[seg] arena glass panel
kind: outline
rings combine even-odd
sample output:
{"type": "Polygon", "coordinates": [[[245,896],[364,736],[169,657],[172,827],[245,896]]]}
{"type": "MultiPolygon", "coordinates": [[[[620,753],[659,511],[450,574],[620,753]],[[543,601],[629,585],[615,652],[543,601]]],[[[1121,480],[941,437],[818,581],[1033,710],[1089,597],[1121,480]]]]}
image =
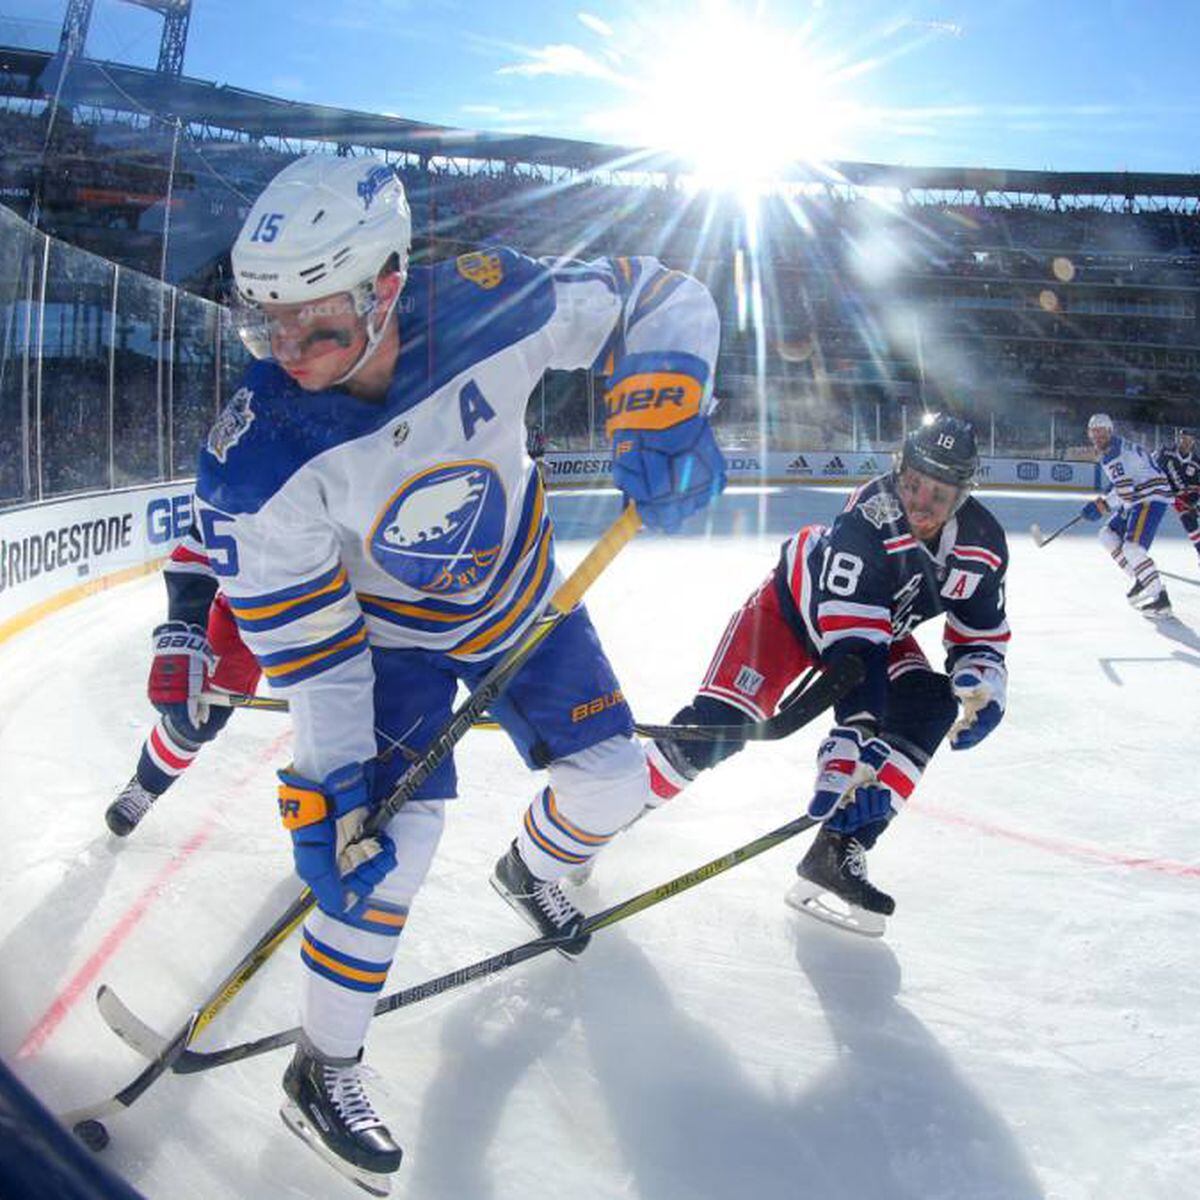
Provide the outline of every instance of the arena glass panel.
{"type": "Polygon", "coordinates": [[[36,276],[40,266],[45,239],[4,207],[0,205],[0,505],[24,502],[34,497],[32,454],[33,448],[34,361],[31,352],[36,276]]]}
{"type": "Polygon", "coordinates": [[[173,478],[189,478],[195,475],[198,449],[206,437],[217,412],[217,310],[213,305],[180,290],[175,296],[171,408],[171,473],[173,478]]]}
{"type": "Polygon", "coordinates": [[[161,332],[169,310],[165,290],[159,283],[137,273],[121,271],[117,287],[114,359],[114,486],[119,487],[161,479],[165,457],[162,435],[163,423],[159,405],[164,372],[170,364],[160,364],[161,332]]]}
{"type": "Polygon", "coordinates": [[[47,262],[41,345],[41,495],[46,497],[109,487],[110,481],[110,331],[115,269],[110,262],[52,239],[47,262]]]}

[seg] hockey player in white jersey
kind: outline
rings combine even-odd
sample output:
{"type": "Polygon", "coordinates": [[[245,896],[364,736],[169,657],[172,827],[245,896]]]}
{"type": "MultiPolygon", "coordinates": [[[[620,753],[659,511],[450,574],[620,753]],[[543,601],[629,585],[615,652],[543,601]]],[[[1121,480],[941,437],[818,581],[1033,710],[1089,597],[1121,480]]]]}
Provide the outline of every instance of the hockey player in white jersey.
{"type": "Polygon", "coordinates": [[[1099,534],[1100,542],[1132,582],[1126,598],[1145,615],[1157,618],[1171,616],[1170,600],[1149,550],[1172,497],[1168,481],[1152,457],[1140,444],[1115,435],[1112,418],[1101,412],[1089,417],[1087,432],[1108,483],[1104,493],[1084,506],[1082,514],[1089,522],[1105,519],[1099,534]]]}
{"type": "MultiPolygon", "coordinates": [[[[337,855],[402,772],[402,756],[375,757],[396,741],[420,753],[446,722],[459,681],[472,687],[535,619],[555,585],[554,545],[540,478],[525,452],[526,398],[547,369],[590,369],[604,375],[616,482],[649,526],[671,530],[721,490],[725,468],[707,420],[720,327],[713,299],[698,282],[647,257],[545,262],[500,248],[409,271],[410,220],[403,188],[393,169],[377,160],[311,156],[282,170],[255,203],[233,249],[240,335],[258,358],[217,423],[201,456],[197,490],[204,543],[243,635],[273,686],[288,691],[295,736],[293,764],[281,773],[280,812],[293,840],[295,868],[317,897],[303,934],[303,1038],[284,1078],[286,1123],[368,1190],[385,1191],[402,1153],[365,1095],[358,1067],[374,1004],[441,834],[445,801],[455,795],[454,762],[444,762],[378,837],[356,844],[351,865],[337,855]]],[[[529,766],[549,770],[492,882],[544,934],[559,936],[578,954],[581,916],[558,884],[569,870],[590,860],[647,801],[648,771],[617,681],[582,607],[548,636],[492,709],[529,766]]]]}

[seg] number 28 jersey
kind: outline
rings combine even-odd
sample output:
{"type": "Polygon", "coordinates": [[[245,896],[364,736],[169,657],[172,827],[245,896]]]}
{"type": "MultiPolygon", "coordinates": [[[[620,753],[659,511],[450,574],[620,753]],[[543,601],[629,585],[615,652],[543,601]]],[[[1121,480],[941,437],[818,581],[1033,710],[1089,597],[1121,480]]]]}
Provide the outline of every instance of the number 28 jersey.
{"type": "MultiPolygon", "coordinates": [[[[889,648],[927,620],[943,615],[947,672],[967,658],[1003,660],[1010,633],[1005,613],[1004,587],[1008,553],[1004,532],[994,517],[972,496],[944,526],[934,547],[921,542],[913,535],[889,476],[879,476],[855,492],[831,527],[815,525],[802,528],[784,545],[775,576],[777,592],[795,630],[818,661],[827,666],[848,653],[862,657],[865,680],[836,706],[838,721],[863,720],[879,724],[887,699],[889,648]]],[[[903,662],[893,664],[893,673],[903,669],[903,662]]]]}

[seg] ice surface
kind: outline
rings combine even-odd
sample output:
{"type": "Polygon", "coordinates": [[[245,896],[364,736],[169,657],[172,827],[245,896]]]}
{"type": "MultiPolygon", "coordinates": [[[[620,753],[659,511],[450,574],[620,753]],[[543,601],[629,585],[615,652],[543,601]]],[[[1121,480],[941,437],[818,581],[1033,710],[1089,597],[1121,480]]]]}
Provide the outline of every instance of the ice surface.
{"type": "MultiPolygon", "coordinates": [[[[979,748],[936,758],[914,802],[871,857],[872,876],[899,899],[885,939],[873,943],[811,923],[782,904],[803,838],[600,934],[575,966],[555,954],[378,1021],[367,1046],[375,1100],[407,1152],[393,1195],[414,1200],[520,1200],[554,1194],[599,1200],[1143,1198],[1178,1200],[1200,1170],[1200,952],[1200,826],[1195,767],[1200,672],[1200,571],[1171,514],[1155,546],[1179,619],[1156,626],[1125,604],[1125,581],[1085,527],[1038,551],[1026,531],[1036,519],[1048,532],[1073,512],[1067,498],[985,494],[1010,531],[1011,686],[1007,721],[979,748]]],[[[0,1054],[52,1108],[71,1108],[109,1095],[136,1075],[140,1062],[102,1024],[90,996],[107,981],[150,1023],[171,1032],[291,899],[288,844],[274,813],[273,768],[287,759],[287,718],[245,711],[124,844],[107,835],[101,813],[131,772],[151,715],[143,694],[148,631],[163,612],[162,584],[153,577],[67,608],[0,648],[0,963],[0,1054]]],[[[733,493],[683,538],[641,536],[597,583],[588,605],[640,717],[665,721],[691,694],[729,614],[772,566],[782,537],[801,522],[830,518],[843,497],[817,488],[733,493]]],[[[107,1161],[153,1200],[359,1195],[286,1132],[276,1113],[285,1051],[200,1076],[166,1078],[111,1125],[107,1161]]],[[[438,858],[411,917],[388,989],[424,979],[526,939],[526,930],[486,883],[536,785],[501,735],[479,732],[460,748],[461,787],[438,858]]],[[[611,846],[580,898],[594,910],[699,864],[794,817],[804,797],[823,723],[779,744],[753,746],[611,846]]],[[[295,1024],[298,966],[292,945],[280,952],[203,1037],[211,1047],[295,1024]]],[[[579,492],[554,498],[562,561],[570,566],[617,509],[613,495],[579,492]]],[[[938,662],[940,631],[930,622],[918,635],[938,662]]]]}

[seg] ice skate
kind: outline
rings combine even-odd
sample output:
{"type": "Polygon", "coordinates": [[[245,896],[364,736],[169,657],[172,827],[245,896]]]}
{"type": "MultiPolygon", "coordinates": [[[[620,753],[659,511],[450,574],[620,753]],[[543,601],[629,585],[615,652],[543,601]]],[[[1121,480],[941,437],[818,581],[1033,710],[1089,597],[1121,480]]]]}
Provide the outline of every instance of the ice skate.
{"type": "Polygon", "coordinates": [[[1127,601],[1135,608],[1141,609],[1142,605],[1148,598],[1146,594],[1146,583],[1142,580],[1137,580],[1127,592],[1126,597],[1127,601]]]}
{"type": "Polygon", "coordinates": [[[135,775],[127,784],[115,800],[110,804],[105,813],[105,821],[111,832],[118,837],[126,837],[134,830],[158,797],[142,786],[135,775]]]}
{"type": "Polygon", "coordinates": [[[576,934],[585,916],[564,895],[558,882],[539,880],[530,871],[521,858],[515,840],[507,853],[498,860],[490,880],[495,890],[545,938],[563,939],[563,944],[557,947],[561,954],[572,958],[582,953],[590,940],[590,934],[576,934]]]}
{"type": "Polygon", "coordinates": [[[817,919],[862,936],[881,937],[885,928],[885,918],[895,910],[894,899],[868,882],[865,848],[851,835],[833,832],[822,826],[806,855],[796,868],[799,877],[784,899],[793,908],[817,919]]]}
{"type": "Polygon", "coordinates": [[[361,1054],[353,1059],[324,1060],[302,1045],[298,1046],[282,1080],[287,1099],[279,1112],[286,1126],[334,1168],[364,1190],[379,1197],[390,1194],[390,1175],[399,1168],[403,1153],[371,1105],[364,1088],[359,1065],[361,1054]]]}
{"type": "Polygon", "coordinates": [[[1164,587],[1153,599],[1142,605],[1139,610],[1146,616],[1152,619],[1163,619],[1172,617],[1173,613],[1167,592],[1164,587]]]}

